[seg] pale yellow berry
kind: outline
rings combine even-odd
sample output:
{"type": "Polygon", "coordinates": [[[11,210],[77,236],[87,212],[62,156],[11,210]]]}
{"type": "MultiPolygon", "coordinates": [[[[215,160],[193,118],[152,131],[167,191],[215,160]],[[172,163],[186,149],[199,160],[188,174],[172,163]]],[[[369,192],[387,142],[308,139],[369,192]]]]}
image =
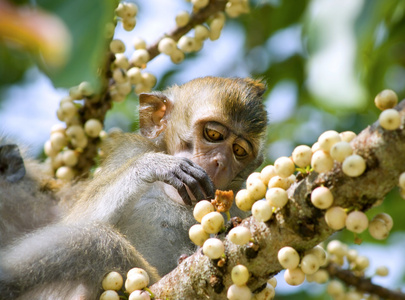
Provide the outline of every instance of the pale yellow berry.
{"type": "Polygon", "coordinates": [[[108,22],[105,26],[104,31],[104,35],[106,39],[110,39],[113,38],[115,31],[115,24],[112,22],[108,22]]]}
{"type": "Polygon", "coordinates": [[[293,174],[295,170],[295,166],[293,162],[290,158],[286,157],[280,157],[275,161],[274,166],[276,172],[279,176],[284,178],[288,177],[292,174],[293,174]]]}
{"type": "Polygon", "coordinates": [[[125,17],[126,9],[127,9],[125,3],[119,3],[118,7],[115,9],[115,13],[118,17],[123,18],[125,17]]]}
{"type": "Polygon", "coordinates": [[[51,134],[50,139],[51,144],[53,149],[57,151],[59,151],[67,145],[67,141],[66,137],[63,133],[59,132],[55,132],[51,134]]]}
{"type": "Polygon", "coordinates": [[[269,284],[266,284],[266,287],[258,293],[255,293],[253,297],[253,300],[272,300],[275,296],[275,290],[273,286],[269,284]]]}
{"type": "Polygon", "coordinates": [[[149,276],[145,270],[141,268],[131,268],[127,273],[127,278],[132,277],[134,275],[140,274],[141,275],[144,277],[147,283],[148,286],[150,281],[150,280],[149,276]]]}
{"type": "Polygon", "coordinates": [[[339,206],[335,206],[328,209],[325,214],[325,220],[328,226],[334,230],[339,230],[344,228],[345,226],[346,219],[347,215],[345,210],[339,206]]]}
{"type": "Polygon", "coordinates": [[[384,221],[387,226],[388,230],[390,231],[392,229],[393,225],[393,220],[391,216],[389,214],[385,213],[379,213],[373,218],[376,219],[380,219],[384,221]]]}
{"type": "Polygon", "coordinates": [[[369,259],[367,257],[363,256],[358,256],[356,259],[355,263],[356,265],[356,269],[361,271],[364,270],[369,267],[369,259]]]}
{"type": "Polygon", "coordinates": [[[386,224],[383,220],[378,218],[374,218],[369,224],[368,230],[369,230],[370,235],[374,238],[378,240],[382,240],[387,238],[389,234],[388,226],[386,224]]]}
{"type": "Polygon", "coordinates": [[[313,254],[305,254],[301,261],[301,270],[306,274],[314,274],[319,269],[320,265],[318,258],[313,254]]]}
{"type": "Polygon", "coordinates": [[[77,109],[76,105],[72,102],[70,102],[66,101],[66,102],[61,103],[60,108],[62,115],[63,120],[65,121],[70,119],[77,113],[77,109]]]}
{"type": "Polygon", "coordinates": [[[330,207],[333,203],[334,199],[333,195],[330,190],[326,187],[321,186],[314,189],[311,194],[311,201],[314,206],[320,209],[326,209],[330,207]]]}
{"type": "Polygon", "coordinates": [[[49,140],[45,142],[44,146],[44,150],[45,154],[49,157],[54,157],[58,154],[58,150],[54,149],[52,146],[52,144],[50,140],[49,140]]]}
{"type": "Polygon", "coordinates": [[[126,95],[124,95],[121,93],[115,88],[113,89],[111,89],[109,93],[112,100],[112,101],[117,102],[122,102],[126,99],[126,95]]]}
{"type": "Polygon", "coordinates": [[[139,94],[143,93],[147,93],[151,91],[151,88],[143,84],[144,83],[140,83],[135,86],[135,93],[139,95],[139,94]]]}
{"type": "Polygon", "coordinates": [[[197,8],[197,10],[205,7],[209,4],[209,0],[191,0],[191,2],[193,5],[196,10],[197,8]]]}
{"type": "Polygon", "coordinates": [[[219,39],[222,30],[224,25],[224,21],[223,20],[219,18],[216,18],[212,20],[209,26],[210,26],[210,34],[209,39],[212,41],[219,39]]]}
{"type": "Polygon", "coordinates": [[[68,149],[63,152],[62,157],[64,165],[72,167],[76,165],[78,161],[78,156],[75,151],[68,149]]]}
{"type": "Polygon", "coordinates": [[[208,38],[210,34],[209,29],[203,25],[196,25],[194,28],[194,35],[195,39],[200,40],[204,40],[208,38]]]}
{"type": "Polygon", "coordinates": [[[249,192],[252,198],[256,200],[257,200],[261,199],[265,197],[267,187],[266,186],[261,179],[257,178],[248,181],[246,187],[246,188],[249,192]]]}
{"type": "Polygon", "coordinates": [[[248,190],[246,189],[242,189],[238,191],[235,197],[235,203],[239,209],[243,210],[244,211],[249,211],[255,201],[248,190]]]}
{"type": "Polygon", "coordinates": [[[120,68],[125,69],[125,70],[129,68],[129,63],[128,59],[126,55],[122,53],[118,53],[115,55],[115,59],[113,63],[113,68],[120,68]]]}
{"type": "Polygon", "coordinates": [[[55,175],[56,175],[57,178],[60,179],[68,181],[74,178],[74,172],[72,168],[70,167],[64,166],[62,166],[58,168],[55,175]]]}
{"type": "Polygon", "coordinates": [[[269,180],[268,188],[273,188],[278,187],[286,190],[290,187],[291,183],[289,179],[287,178],[283,178],[277,175],[273,177],[269,180]]]}
{"type": "Polygon", "coordinates": [[[99,300],[120,300],[119,294],[114,290],[106,290],[108,291],[104,291],[100,296],[99,300]]]}
{"type": "Polygon", "coordinates": [[[189,22],[190,18],[190,14],[186,11],[182,11],[178,13],[175,18],[176,24],[178,27],[182,27],[186,25],[189,22]]]}
{"type": "Polygon", "coordinates": [[[139,50],[135,50],[131,57],[130,62],[132,64],[137,67],[142,67],[149,61],[150,57],[149,52],[145,49],[137,49],[139,50]]]}
{"type": "Polygon", "coordinates": [[[284,189],[275,187],[276,188],[272,188],[268,189],[265,196],[267,201],[269,202],[270,206],[280,208],[284,207],[287,204],[288,200],[288,195],[286,191],[284,189]]]}
{"type": "Polygon", "coordinates": [[[124,30],[129,31],[133,30],[135,28],[136,24],[136,18],[134,17],[128,17],[130,18],[126,18],[122,20],[122,23],[124,30]]]}
{"type": "Polygon", "coordinates": [[[345,158],[353,154],[353,150],[351,146],[348,142],[342,141],[333,145],[330,151],[330,154],[333,159],[339,162],[343,162],[345,158]]]}
{"type": "Polygon", "coordinates": [[[342,132],[338,135],[340,135],[342,141],[349,142],[351,142],[356,136],[356,134],[354,132],[350,131],[344,131],[346,132],[342,132]]]}
{"type": "Polygon", "coordinates": [[[125,97],[126,96],[131,92],[132,88],[132,86],[130,82],[128,81],[123,82],[118,84],[118,82],[115,87],[118,93],[119,93],[125,97]]]}
{"type": "Polygon", "coordinates": [[[362,212],[360,211],[353,211],[347,215],[346,222],[345,221],[346,228],[350,231],[357,233],[362,233],[368,227],[369,223],[367,216],[362,212]]]}
{"type": "Polygon", "coordinates": [[[148,283],[147,279],[144,275],[140,274],[133,274],[127,278],[125,282],[125,288],[127,292],[131,293],[136,290],[140,290],[146,287],[147,287],[148,283]]]}
{"type": "Polygon", "coordinates": [[[214,212],[214,206],[210,203],[212,202],[205,200],[201,200],[203,201],[199,201],[195,206],[193,210],[193,215],[195,219],[199,222],[201,222],[203,217],[207,214],[211,212],[214,212]]]}
{"type": "Polygon", "coordinates": [[[314,170],[318,173],[323,173],[332,170],[333,166],[333,160],[329,153],[323,150],[319,150],[315,152],[314,152],[311,160],[311,164],[314,170]]]}
{"type": "Polygon", "coordinates": [[[79,139],[84,137],[85,135],[85,133],[83,127],[79,125],[71,125],[73,126],[69,126],[66,130],[66,134],[69,138],[74,139],[79,139]]]}
{"type": "Polygon", "coordinates": [[[320,270],[319,270],[313,274],[314,281],[319,284],[323,284],[329,281],[329,274],[326,270],[322,269],[320,270]]]}
{"type": "Polygon", "coordinates": [[[157,80],[155,76],[152,74],[147,72],[142,74],[142,83],[147,86],[151,88],[156,85],[157,80]]]}
{"type": "Polygon", "coordinates": [[[149,300],[151,299],[149,293],[147,291],[143,290],[135,290],[129,295],[128,300],[149,300]]]}
{"type": "Polygon", "coordinates": [[[341,257],[345,256],[347,252],[347,246],[341,242],[337,240],[333,240],[329,242],[327,246],[327,251],[331,254],[341,257]]]}
{"type": "Polygon", "coordinates": [[[225,10],[226,14],[231,18],[235,18],[239,16],[244,12],[244,8],[241,3],[233,3],[228,1],[226,5],[225,10]]]}
{"type": "Polygon", "coordinates": [[[387,130],[395,130],[399,128],[401,124],[401,117],[398,111],[394,109],[387,109],[380,113],[379,119],[378,119],[381,126],[383,128],[387,130]]]}
{"type": "Polygon", "coordinates": [[[122,83],[127,81],[128,80],[127,75],[125,70],[119,68],[112,71],[112,77],[116,83],[122,83]]]}
{"type": "Polygon", "coordinates": [[[234,284],[241,286],[246,284],[249,278],[249,272],[246,266],[242,265],[236,265],[236,266],[232,268],[231,274],[231,278],[234,284]]]}
{"type": "Polygon", "coordinates": [[[118,39],[115,39],[110,42],[110,51],[114,53],[124,53],[126,48],[124,42],[122,40],[118,39]]]}
{"type": "Polygon", "coordinates": [[[319,150],[321,150],[319,144],[319,142],[315,142],[312,146],[311,149],[313,153],[314,153],[319,150]]]}
{"type": "Polygon", "coordinates": [[[172,38],[166,37],[162,39],[161,39],[158,44],[158,48],[159,52],[163,53],[170,56],[175,50],[177,47],[176,43],[172,38]]]}
{"type": "Polygon", "coordinates": [[[308,146],[304,145],[300,145],[295,148],[292,153],[292,159],[295,164],[300,168],[304,168],[310,165],[311,163],[312,153],[312,149],[308,146]]]}
{"type": "Polygon", "coordinates": [[[191,226],[189,230],[189,237],[192,242],[198,246],[202,246],[207,239],[209,238],[209,234],[205,232],[201,224],[196,224],[192,226],[191,226]]]}
{"type": "Polygon", "coordinates": [[[358,251],[355,249],[349,249],[346,254],[347,261],[348,260],[351,264],[351,262],[355,262],[356,258],[357,260],[358,255],[358,251]]]}
{"type": "Polygon", "coordinates": [[[242,226],[237,226],[230,230],[228,234],[228,237],[231,242],[237,245],[243,245],[249,242],[251,238],[251,234],[250,230],[246,227],[242,226]]]}
{"type": "Polygon", "coordinates": [[[240,286],[234,284],[230,286],[227,291],[227,299],[230,300],[250,300],[252,297],[251,291],[250,290],[246,285],[240,286]]]}
{"type": "Polygon", "coordinates": [[[136,16],[138,12],[138,8],[137,5],[131,2],[127,2],[126,4],[125,2],[125,13],[124,18],[131,18],[136,16]]]}
{"type": "Polygon", "coordinates": [[[60,151],[57,155],[51,158],[51,165],[54,170],[58,169],[59,167],[63,166],[63,155],[60,151]]]}
{"type": "Polygon", "coordinates": [[[303,283],[305,279],[305,273],[299,268],[296,268],[292,269],[287,269],[284,273],[284,278],[287,284],[294,286],[295,286],[299,285],[303,283]]]}
{"type": "Polygon", "coordinates": [[[79,86],[74,86],[69,89],[69,95],[72,100],[80,100],[84,97],[83,96],[80,91],[78,87],[79,86]]]}
{"type": "Polygon", "coordinates": [[[95,119],[91,119],[87,120],[84,126],[84,130],[87,135],[94,138],[98,136],[103,128],[103,126],[101,122],[99,120],[95,119]]]}
{"type": "Polygon", "coordinates": [[[348,291],[345,296],[345,300],[361,300],[362,298],[362,294],[359,293],[354,291],[348,291]]]}
{"type": "Polygon", "coordinates": [[[259,172],[255,172],[251,173],[247,178],[246,181],[246,185],[247,185],[251,184],[251,182],[257,179],[261,180],[261,173],[259,172]]]}
{"type": "Polygon", "coordinates": [[[102,282],[102,286],[104,290],[115,290],[117,291],[121,289],[123,285],[123,278],[120,273],[114,271],[109,273],[103,278],[102,282]]]}
{"type": "Polygon", "coordinates": [[[400,177],[399,175],[399,180],[398,184],[401,189],[405,189],[405,172],[403,173],[401,173],[400,177]]]}
{"type": "Polygon", "coordinates": [[[171,61],[176,64],[178,64],[182,62],[184,60],[185,56],[184,52],[179,49],[175,49],[175,50],[170,56],[171,61]]]}
{"type": "Polygon", "coordinates": [[[210,212],[203,217],[201,221],[201,224],[205,232],[212,234],[218,233],[222,228],[224,225],[224,219],[222,215],[218,212],[210,212]]]}
{"type": "Polygon", "coordinates": [[[339,133],[333,130],[330,130],[323,133],[319,136],[318,141],[320,149],[325,150],[323,151],[329,152],[332,146],[336,143],[341,141],[341,137],[340,137],[339,133]]]}
{"type": "Polygon", "coordinates": [[[136,50],[141,49],[146,49],[146,43],[144,39],[143,41],[143,39],[139,37],[135,37],[133,40],[133,45],[136,50]]]}
{"type": "Polygon", "coordinates": [[[186,36],[182,36],[179,40],[177,44],[179,49],[183,51],[184,53],[188,53],[193,51],[195,47],[195,39],[192,37],[186,36]]]}
{"type": "Polygon", "coordinates": [[[140,68],[136,67],[133,67],[127,70],[127,77],[128,77],[131,84],[137,84],[141,82],[142,80],[142,76],[140,68]]]}
{"type": "Polygon", "coordinates": [[[364,159],[360,155],[354,154],[345,158],[345,159],[342,164],[342,171],[348,176],[353,177],[357,177],[363,174],[366,168],[366,163],[364,159]]]}
{"type": "Polygon", "coordinates": [[[331,280],[327,286],[327,293],[331,295],[333,297],[337,297],[345,294],[345,289],[344,284],[337,280],[331,280]]]}
{"type": "Polygon", "coordinates": [[[275,289],[277,285],[277,281],[276,277],[273,277],[269,279],[268,281],[269,285],[270,283],[275,289]]]}
{"type": "Polygon", "coordinates": [[[312,254],[316,256],[318,260],[320,266],[322,266],[326,263],[327,259],[326,253],[324,249],[320,246],[316,246],[312,249],[309,250],[304,253],[307,254],[312,254]]]}
{"type": "Polygon", "coordinates": [[[298,253],[294,248],[287,246],[282,248],[278,251],[278,260],[281,266],[286,269],[294,269],[298,267],[300,261],[300,257],[298,253]]]}
{"type": "Polygon", "coordinates": [[[377,267],[376,271],[376,275],[384,277],[388,275],[389,273],[389,269],[385,266],[380,266],[378,267],[377,267]]]}
{"type": "Polygon", "coordinates": [[[76,148],[80,148],[82,149],[86,147],[88,143],[88,139],[85,135],[84,137],[75,139],[76,138],[71,139],[71,141],[72,145],[76,148]]]}
{"type": "Polygon", "coordinates": [[[88,96],[86,97],[93,95],[95,92],[93,87],[91,83],[86,81],[84,81],[80,83],[78,87],[80,92],[85,96],[88,96]]]}
{"type": "Polygon", "coordinates": [[[207,256],[212,259],[217,259],[221,257],[224,253],[225,249],[224,245],[222,241],[216,238],[209,238],[204,242],[203,249],[203,253],[207,256]]]}
{"type": "Polygon", "coordinates": [[[265,200],[258,200],[260,201],[256,201],[252,206],[252,214],[255,219],[260,222],[265,222],[269,220],[271,218],[272,214],[272,208],[269,203],[265,200]]]}
{"type": "Polygon", "coordinates": [[[389,89],[387,89],[382,91],[376,96],[374,100],[375,104],[378,109],[383,110],[394,108],[397,104],[398,102],[398,98],[397,94],[393,91],[389,89]]]}
{"type": "Polygon", "coordinates": [[[265,185],[269,185],[268,184],[271,178],[277,175],[275,169],[273,165],[269,165],[265,167],[264,167],[260,173],[260,177],[261,179],[265,185]]]}

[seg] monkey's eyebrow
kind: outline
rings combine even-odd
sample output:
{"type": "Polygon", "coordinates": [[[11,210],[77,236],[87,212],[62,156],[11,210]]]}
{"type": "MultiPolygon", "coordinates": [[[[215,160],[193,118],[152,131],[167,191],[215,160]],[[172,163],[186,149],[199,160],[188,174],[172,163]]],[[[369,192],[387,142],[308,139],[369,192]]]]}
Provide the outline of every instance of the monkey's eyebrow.
{"type": "Polygon", "coordinates": [[[205,124],[204,128],[207,129],[215,130],[219,132],[220,133],[225,136],[228,132],[228,128],[225,126],[215,121],[209,121],[205,124]]]}

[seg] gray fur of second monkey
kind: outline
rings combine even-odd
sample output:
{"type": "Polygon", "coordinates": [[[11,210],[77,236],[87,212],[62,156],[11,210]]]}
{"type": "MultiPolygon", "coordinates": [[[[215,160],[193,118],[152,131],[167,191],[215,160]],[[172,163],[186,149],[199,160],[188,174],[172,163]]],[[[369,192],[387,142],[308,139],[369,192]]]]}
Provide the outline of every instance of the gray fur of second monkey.
{"type": "MultiPolygon", "coordinates": [[[[160,183],[148,178],[148,172],[153,173],[153,168],[164,168],[164,162],[167,157],[157,163],[151,161],[150,155],[157,159],[167,147],[159,141],[155,144],[142,137],[130,134],[123,137],[126,141],[116,151],[120,151],[121,155],[110,155],[103,164],[101,171],[83,193],[77,206],[61,221],[31,234],[13,245],[1,250],[0,255],[0,299],[19,296],[27,299],[36,297],[45,299],[56,293],[60,299],[82,294],[87,299],[96,299],[100,291],[100,285],[103,275],[112,270],[117,270],[123,273],[131,267],[136,266],[142,267],[150,273],[153,282],[159,278],[153,266],[157,267],[160,274],[165,274],[174,268],[180,255],[192,253],[195,249],[188,237],[188,228],[194,223],[191,208],[171,201],[164,192],[160,183]],[[132,159],[141,156],[142,160],[132,159]]],[[[264,89],[236,78],[238,88],[245,97],[255,97],[259,102],[264,89]]],[[[237,176],[232,188],[237,189],[248,174],[254,170],[261,161],[261,145],[259,145],[258,159],[237,176]]],[[[252,124],[261,128],[257,135],[256,143],[262,143],[267,118],[261,105],[261,125],[252,124]]],[[[170,90],[166,94],[176,98],[181,91],[181,86],[170,90]]],[[[206,78],[208,82],[216,79],[206,78]]],[[[249,125],[252,120],[246,120],[249,125]]],[[[204,78],[202,84],[204,88],[204,78]]]]}

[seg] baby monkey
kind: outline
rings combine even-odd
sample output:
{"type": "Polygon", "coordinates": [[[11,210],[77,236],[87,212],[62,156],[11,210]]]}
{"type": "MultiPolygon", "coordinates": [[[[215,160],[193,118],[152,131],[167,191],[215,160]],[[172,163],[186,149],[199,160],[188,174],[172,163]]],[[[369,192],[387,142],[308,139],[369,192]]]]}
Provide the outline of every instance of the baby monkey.
{"type": "Polygon", "coordinates": [[[193,80],[180,86],[173,86],[165,91],[140,95],[140,134],[127,133],[113,134],[104,147],[106,156],[94,178],[88,181],[73,208],[57,222],[39,229],[0,251],[0,299],[68,299],[76,297],[83,299],[97,299],[101,292],[101,282],[105,274],[113,270],[123,273],[133,267],[142,267],[150,274],[152,282],[174,269],[180,255],[193,253],[196,249],[188,238],[188,229],[196,222],[193,217],[191,204],[196,201],[213,198],[216,189],[237,191],[250,173],[260,165],[263,159],[262,152],[267,123],[267,115],[262,102],[262,96],[265,90],[264,84],[253,79],[204,77],[193,80]]]}

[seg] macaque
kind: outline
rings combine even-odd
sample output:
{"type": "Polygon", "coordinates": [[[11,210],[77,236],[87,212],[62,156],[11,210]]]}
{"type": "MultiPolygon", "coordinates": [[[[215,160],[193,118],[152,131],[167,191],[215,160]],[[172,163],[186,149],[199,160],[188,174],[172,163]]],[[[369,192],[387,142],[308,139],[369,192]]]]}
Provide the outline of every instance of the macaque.
{"type": "Polygon", "coordinates": [[[216,189],[237,191],[250,173],[260,165],[263,159],[262,149],[267,125],[267,114],[262,103],[262,96],[266,88],[261,82],[250,79],[233,79],[206,77],[193,80],[181,86],[173,86],[165,91],[140,95],[140,134],[127,133],[113,134],[102,150],[106,156],[94,178],[88,181],[73,208],[58,221],[31,233],[0,251],[0,299],[98,299],[101,292],[101,281],[108,272],[117,271],[123,274],[132,267],[142,267],[149,273],[152,283],[175,268],[182,254],[191,254],[197,249],[188,238],[188,230],[195,222],[192,212],[192,205],[200,200],[213,198],[216,189]]]}

